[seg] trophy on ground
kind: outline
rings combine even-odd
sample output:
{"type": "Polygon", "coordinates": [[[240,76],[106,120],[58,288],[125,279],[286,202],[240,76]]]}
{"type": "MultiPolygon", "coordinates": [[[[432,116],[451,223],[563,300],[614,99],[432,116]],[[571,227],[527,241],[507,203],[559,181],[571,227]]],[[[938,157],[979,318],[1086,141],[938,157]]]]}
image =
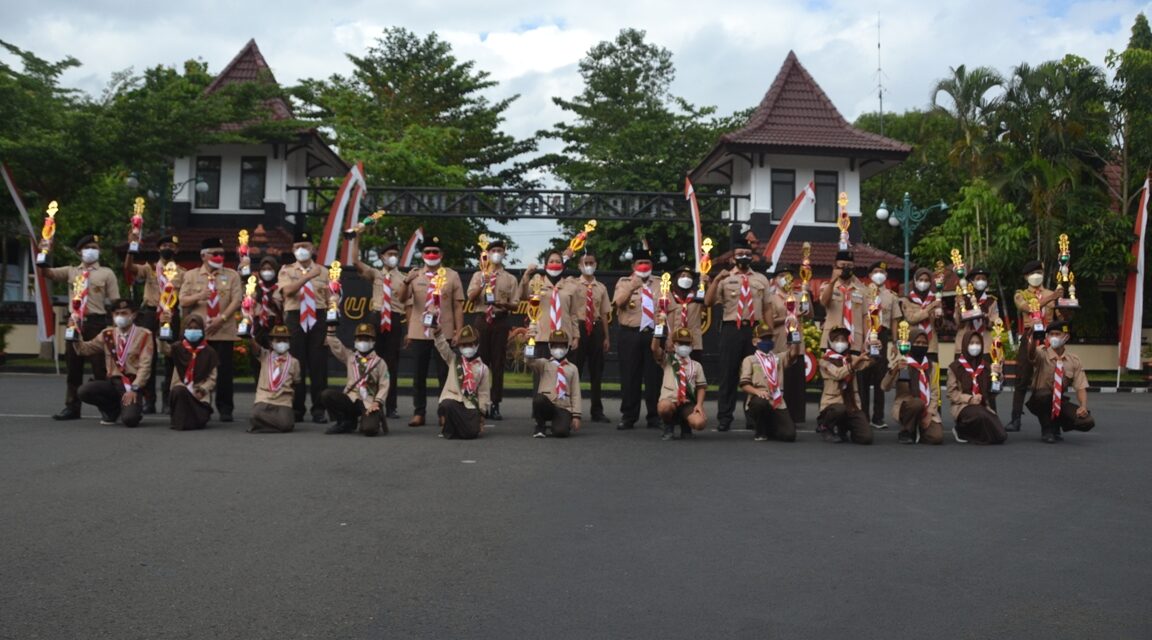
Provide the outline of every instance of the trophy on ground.
{"type": "Polygon", "coordinates": [[[1076,296],[1075,276],[1069,266],[1070,258],[1069,239],[1067,234],[1061,234],[1058,239],[1060,248],[1059,265],[1056,275],[1056,281],[1058,285],[1064,285],[1066,296],[1058,299],[1056,303],[1058,308],[1073,309],[1079,308],[1080,305],[1076,296]]]}
{"type": "MultiPolygon", "coordinates": [[[[178,300],[178,293],[173,281],[178,276],[178,267],[174,261],[170,261],[163,267],[165,282],[159,297],[159,302],[164,317],[170,318],[178,300]]],[[[160,328],[159,339],[166,341],[172,341],[174,337],[170,321],[164,321],[160,328]]]]}
{"type": "Polygon", "coordinates": [[[129,234],[128,253],[135,254],[139,254],[142,237],[144,220],[143,215],[145,207],[145,201],[143,197],[136,197],[134,203],[133,214],[130,220],[131,224],[129,234]]]}
{"type": "Polygon", "coordinates": [[[341,263],[338,261],[333,261],[329,268],[329,281],[328,285],[330,293],[329,302],[326,319],[329,324],[337,324],[340,316],[339,310],[339,306],[341,299],[341,284],[340,280],[342,271],[341,263]]]}
{"type": "Polygon", "coordinates": [[[51,250],[56,229],[55,220],[55,216],[58,211],[58,202],[54,200],[49,203],[41,233],[41,238],[39,242],[39,251],[35,262],[39,265],[47,265],[49,256],[51,250]]]}
{"type": "MultiPolygon", "coordinates": [[[[251,329],[253,322],[253,311],[255,303],[256,279],[256,275],[250,275],[247,279],[244,297],[241,304],[242,319],[238,325],[238,335],[242,337],[246,337],[251,335],[251,329]]],[[[329,314],[329,323],[334,322],[329,314]]]]}

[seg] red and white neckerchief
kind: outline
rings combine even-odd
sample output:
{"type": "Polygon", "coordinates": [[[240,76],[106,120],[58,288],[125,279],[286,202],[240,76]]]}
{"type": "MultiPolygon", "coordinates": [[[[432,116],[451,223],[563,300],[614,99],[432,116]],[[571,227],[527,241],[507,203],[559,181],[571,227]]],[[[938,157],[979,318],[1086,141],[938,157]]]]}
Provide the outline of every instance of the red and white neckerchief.
{"type": "Polygon", "coordinates": [[[309,332],[317,323],[317,309],[316,292],[311,278],[308,278],[300,290],[300,325],[304,332],[309,332]]]}
{"type": "Polygon", "coordinates": [[[930,404],[931,398],[931,388],[928,373],[931,368],[931,361],[926,359],[922,363],[917,361],[910,356],[906,356],[906,361],[909,366],[917,370],[918,376],[919,395],[920,399],[924,401],[926,406],[930,404]]]}
{"type": "Polygon", "coordinates": [[[115,330],[114,357],[115,362],[118,368],[121,373],[126,373],[126,366],[128,357],[132,351],[131,346],[133,344],[137,331],[137,326],[133,324],[127,334],[125,334],[119,330],[115,330]]]}
{"type": "Polygon", "coordinates": [[[155,264],[155,275],[157,279],[160,291],[163,292],[168,284],[168,280],[164,273],[163,267],[164,265],[163,260],[158,260],[155,264]]]}
{"type": "Polygon", "coordinates": [[[73,307],[77,328],[81,328],[86,317],[89,298],[89,289],[91,268],[81,268],[81,288],[74,293],[73,307]]]}
{"type": "Polygon", "coordinates": [[[209,273],[207,286],[208,290],[207,311],[207,318],[213,319],[219,316],[220,309],[219,300],[219,293],[217,287],[216,277],[215,273],[209,273]]]}
{"type": "Polygon", "coordinates": [[[641,288],[641,313],[640,330],[655,328],[655,307],[653,294],[648,284],[644,283],[641,288]]]}
{"type": "Polygon", "coordinates": [[[1056,355],[1053,385],[1053,402],[1051,414],[1051,418],[1054,420],[1058,418],[1061,412],[1064,377],[1064,357],[1057,354],[1053,354],[1056,355]]]}
{"type": "Polygon", "coordinates": [[[392,300],[391,271],[384,275],[382,282],[382,297],[380,311],[380,319],[379,328],[381,332],[390,331],[392,327],[392,300]]]}
{"type": "MultiPolygon", "coordinates": [[[[437,307],[435,297],[435,280],[436,274],[433,272],[426,272],[425,275],[427,281],[427,285],[425,294],[424,311],[425,317],[432,315],[436,315],[437,307]]],[[[432,338],[432,327],[424,326],[424,338],[432,338]]]]}
{"type": "Polygon", "coordinates": [[[550,332],[553,332],[562,329],[561,298],[561,292],[559,283],[553,283],[549,308],[550,332]]]}
{"type": "Polygon", "coordinates": [[[372,351],[368,357],[359,354],[355,355],[358,374],[358,378],[353,385],[358,391],[362,399],[366,401],[369,394],[367,386],[371,372],[378,365],[379,357],[372,351]]]}
{"type": "MultiPolygon", "coordinates": [[[[919,305],[922,310],[926,310],[928,306],[935,302],[936,298],[934,292],[928,291],[926,295],[920,294],[917,290],[909,294],[909,300],[919,305]]],[[[933,330],[933,320],[932,315],[926,313],[926,318],[919,323],[920,329],[926,334],[931,334],[933,330]]]]}
{"type": "Polygon", "coordinates": [[[972,380],[972,394],[980,394],[981,390],[979,381],[979,377],[984,371],[985,365],[983,360],[980,361],[979,366],[974,369],[972,367],[965,356],[962,356],[958,358],[961,365],[970,376],[972,380]]]}
{"type": "Polygon", "coordinates": [[[677,404],[684,404],[688,399],[688,389],[690,381],[695,378],[695,370],[692,358],[683,358],[676,356],[677,392],[677,404]]]}
{"type": "MultiPolygon", "coordinates": [[[[973,331],[983,334],[985,329],[984,317],[972,319],[971,324],[973,331]]],[[[985,304],[987,301],[987,291],[983,291],[976,297],[977,307],[986,313],[985,304]]]]}
{"type": "Polygon", "coordinates": [[[688,327],[688,306],[693,297],[692,293],[690,291],[682,300],[679,295],[674,294],[674,300],[679,307],[679,316],[680,320],[679,327],[688,327]]]}
{"type": "MultiPolygon", "coordinates": [[[[839,381],[839,387],[846,405],[854,406],[853,397],[847,393],[855,378],[851,373],[843,380],[839,381]]],[[[824,354],[823,358],[835,365],[843,367],[846,363],[846,359],[844,355],[832,349],[827,349],[824,354]]]]}
{"type": "Polygon", "coordinates": [[[277,393],[283,386],[288,378],[288,374],[292,360],[292,356],[287,354],[283,355],[278,354],[271,356],[266,376],[268,387],[271,393],[277,393]]]}
{"type": "Polygon", "coordinates": [[[553,360],[557,367],[556,376],[556,380],[555,395],[557,400],[568,397],[568,390],[567,379],[563,368],[567,365],[567,360],[553,360]]]}
{"type": "Polygon", "coordinates": [[[760,364],[766,379],[768,390],[771,396],[771,404],[774,409],[779,408],[782,401],[782,391],[781,393],[778,377],[778,362],[775,354],[767,354],[757,351],[755,354],[760,364]]]}
{"type": "Polygon", "coordinates": [[[278,286],[276,283],[266,284],[262,279],[258,282],[261,290],[261,300],[259,317],[260,325],[264,327],[269,327],[271,323],[271,316],[269,310],[270,306],[274,304],[274,295],[278,286]]]}
{"type": "Polygon", "coordinates": [[[737,307],[737,320],[736,318],[737,327],[741,327],[744,321],[752,321],[749,313],[751,304],[750,280],[748,275],[742,275],[737,307]]]}
{"type": "Polygon", "coordinates": [[[856,329],[854,324],[853,311],[853,302],[852,293],[855,287],[849,286],[839,286],[842,298],[842,325],[849,330],[849,345],[855,344],[855,339],[856,329]]]}
{"type": "Polygon", "coordinates": [[[585,312],[585,328],[589,336],[592,334],[595,318],[594,287],[596,281],[584,281],[586,289],[585,312]]]}
{"type": "Polygon", "coordinates": [[[486,286],[487,290],[491,291],[493,296],[493,302],[486,305],[485,316],[486,323],[490,325],[494,323],[496,289],[498,272],[494,270],[486,277],[486,286]]]}
{"type": "Polygon", "coordinates": [[[187,340],[182,340],[183,347],[189,356],[189,361],[182,378],[183,383],[190,391],[194,381],[194,374],[197,357],[206,347],[205,341],[201,340],[194,346],[187,340]]]}

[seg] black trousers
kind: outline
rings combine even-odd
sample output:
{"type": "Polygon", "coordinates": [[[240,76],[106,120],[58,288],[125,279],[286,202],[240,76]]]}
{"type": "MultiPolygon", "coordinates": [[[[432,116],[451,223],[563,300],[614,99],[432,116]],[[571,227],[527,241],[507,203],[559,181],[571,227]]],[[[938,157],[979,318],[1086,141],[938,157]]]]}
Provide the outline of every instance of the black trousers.
{"type": "Polygon", "coordinates": [[[216,352],[219,362],[217,370],[217,385],[214,393],[216,409],[221,416],[231,416],[234,409],[234,373],[233,350],[235,343],[231,341],[209,341],[207,345],[216,352]]]}
{"type": "MultiPolygon", "coordinates": [[[[399,314],[392,313],[392,328],[386,332],[378,332],[375,345],[375,353],[383,359],[393,380],[386,398],[384,407],[387,412],[394,412],[397,408],[398,386],[395,382],[398,375],[400,354],[405,330],[405,325],[399,322],[400,318],[399,314]]],[[[370,316],[376,327],[379,328],[379,312],[373,312],[370,316]]]]}
{"type": "MultiPolygon", "coordinates": [[[[157,372],[160,366],[161,356],[157,343],[159,332],[159,319],[155,307],[141,307],[137,314],[135,323],[139,326],[149,329],[153,337],[152,344],[154,356],[152,360],[150,375],[143,389],[146,403],[154,404],[157,397],[156,391],[157,383],[157,372]]],[[[170,383],[170,378],[166,377],[164,383],[170,383]]],[[[165,390],[169,384],[165,384],[160,387],[165,390]]]]}
{"type": "Polygon", "coordinates": [[[641,397],[647,410],[646,419],[649,426],[660,426],[661,422],[656,408],[664,373],[651,354],[651,341],[654,333],[650,330],[641,331],[637,328],[621,327],[619,338],[619,351],[621,398],[621,422],[633,424],[639,420],[641,397]]]}
{"type": "Polygon", "coordinates": [[[884,422],[885,393],[881,386],[882,381],[888,371],[887,351],[891,336],[887,329],[881,329],[879,336],[881,343],[881,355],[877,357],[870,357],[870,365],[865,369],[857,373],[857,381],[861,403],[861,409],[865,415],[870,417],[872,423],[880,424],[884,422]]]}
{"type": "Polygon", "coordinates": [[[796,438],[796,428],[789,412],[785,409],[776,409],[772,407],[771,401],[753,395],[749,400],[745,410],[748,421],[752,423],[757,437],[768,437],[787,442],[794,442],[796,438]]]}
{"type": "Polygon", "coordinates": [[[1042,426],[1042,433],[1077,430],[1082,431],[1090,431],[1095,425],[1094,419],[1090,414],[1082,419],[1075,414],[1080,406],[1068,399],[1062,400],[1060,414],[1053,420],[1051,413],[1053,402],[1052,390],[1034,391],[1027,403],[1028,410],[1036,416],[1042,426]]]}
{"type": "Polygon", "coordinates": [[[78,389],[78,396],[81,401],[97,406],[103,412],[111,416],[118,416],[121,422],[128,427],[137,427],[142,420],[142,407],[143,393],[137,393],[135,402],[126,406],[122,405],[122,397],[125,392],[122,380],[99,380],[86,383],[78,389]]]}
{"type": "Polygon", "coordinates": [[[717,406],[717,420],[721,427],[729,427],[733,421],[739,386],[740,369],[743,359],[755,352],[751,341],[753,336],[753,323],[745,321],[739,329],[734,321],[727,321],[722,324],[720,338],[720,376],[717,406]]]}
{"type": "Polygon", "coordinates": [[[603,345],[605,332],[602,322],[598,321],[593,324],[592,332],[588,333],[585,322],[579,322],[579,342],[578,347],[571,355],[570,360],[579,368],[581,380],[588,380],[590,384],[591,404],[591,416],[595,418],[604,415],[604,410],[602,398],[602,384],[605,356],[603,345]]]}
{"type": "Polygon", "coordinates": [[[533,398],[533,414],[535,418],[537,432],[543,431],[545,422],[551,421],[551,429],[553,437],[566,438],[571,434],[573,417],[571,412],[566,409],[558,407],[542,394],[537,393],[533,398]]]}
{"type": "Polygon", "coordinates": [[[805,372],[805,359],[801,357],[795,359],[792,363],[783,369],[782,382],[782,391],[789,415],[794,424],[806,422],[806,409],[807,403],[806,392],[807,382],[805,372]]]}
{"type": "MultiPolygon", "coordinates": [[[[1027,392],[1032,388],[1034,369],[1032,362],[1026,357],[1026,346],[1022,339],[1016,365],[1016,377],[1012,399],[1011,419],[1017,419],[1022,416],[1027,392]]],[[[1030,335],[1024,339],[1033,340],[1030,335]]]]}
{"type": "Polygon", "coordinates": [[[819,414],[818,419],[819,423],[830,427],[839,435],[847,435],[853,443],[868,445],[872,444],[874,436],[872,428],[866,415],[860,409],[850,408],[841,403],[837,403],[828,406],[819,414]]]}
{"type": "Polygon", "coordinates": [[[690,400],[683,403],[676,407],[672,422],[664,421],[664,433],[674,433],[675,427],[679,426],[682,435],[690,434],[692,430],[690,425],[688,419],[695,409],[695,402],[690,400]]]}
{"type": "MultiPolygon", "coordinates": [[[[65,347],[66,379],[66,395],[65,402],[66,406],[79,413],[81,409],[81,400],[77,392],[83,382],[84,367],[85,363],[90,363],[92,370],[92,379],[97,380],[106,380],[105,359],[102,352],[92,356],[81,356],[76,352],[75,345],[71,342],[66,342],[65,347]]],[[[100,334],[108,325],[106,315],[87,315],[80,333],[84,340],[89,340],[100,334]]]]}
{"type": "Polygon", "coordinates": [[[342,390],[334,389],[326,389],[321,396],[323,404],[333,419],[337,421],[356,421],[360,433],[367,435],[388,434],[388,427],[383,412],[368,413],[363,402],[358,399],[354,401],[342,390]]]}
{"type": "Polygon", "coordinates": [[[411,340],[409,349],[414,359],[413,401],[414,414],[422,416],[426,415],[427,399],[427,377],[429,373],[430,365],[435,366],[436,374],[441,389],[447,380],[447,363],[441,358],[432,340],[428,339],[411,340]]]}
{"type": "MultiPolygon", "coordinates": [[[[296,415],[301,417],[305,412],[305,379],[307,379],[311,400],[311,409],[313,416],[322,416],[324,411],[321,395],[328,385],[328,362],[329,352],[325,344],[326,332],[326,321],[320,317],[310,331],[305,332],[300,324],[300,315],[298,310],[285,312],[285,323],[290,332],[290,354],[299,361],[301,369],[301,381],[294,386],[293,408],[296,415]]],[[[220,389],[218,384],[217,393],[217,405],[220,409],[219,397],[220,389]]]]}
{"type": "Polygon", "coordinates": [[[491,385],[490,398],[492,403],[498,403],[502,401],[507,354],[508,337],[510,330],[510,321],[507,313],[498,311],[494,315],[492,324],[488,323],[482,313],[476,325],[478,332],[478,354],[485,364],[489,366],[491,377],[491,385]]]}
{"type": "Polygon", "coordinates": [[[438,414],[443,421],[442,433],[445,439],[476,439],[480,434],[482,421],[482,417],[479,410],[469,408],[459,401],[453,400],[444,400],[439,403],[438,414]]]}

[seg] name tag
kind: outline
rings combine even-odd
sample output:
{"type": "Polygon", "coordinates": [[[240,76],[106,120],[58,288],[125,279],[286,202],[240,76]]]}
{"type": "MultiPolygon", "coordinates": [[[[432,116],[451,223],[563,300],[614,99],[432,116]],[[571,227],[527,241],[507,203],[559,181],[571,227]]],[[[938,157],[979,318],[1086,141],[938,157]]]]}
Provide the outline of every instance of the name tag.
{"type": "Polygon", "coordinates": [[[435,322],[435,314],[431,313],[425,313],[423,317],[423,325],[426,327],[430,327],[434,326],[435,322]]]}
{"type": "Polygon", "coordinates": [[[1046,328],[1044,324],[1042,323],[1034,323],[1033,330],[1036,332],[1045,332],[1046,328]]]}
{"type": "Polygon", "coordinates": [[[485,300],[488,305],[495,304],[496,299],[495,298],[495,294],[491,292],[485,293],[485,300]]]}

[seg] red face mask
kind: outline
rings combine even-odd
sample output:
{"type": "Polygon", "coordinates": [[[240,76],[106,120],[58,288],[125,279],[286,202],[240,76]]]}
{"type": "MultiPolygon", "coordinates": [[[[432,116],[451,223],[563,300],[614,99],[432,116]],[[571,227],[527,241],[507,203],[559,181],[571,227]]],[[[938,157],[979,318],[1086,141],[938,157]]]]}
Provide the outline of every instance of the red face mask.
{"type": "Polygon", "coordinates": [[[209,256],[208,261],[209,265],[215,268],[222,268],[224,264],[224,256],[209,256]]]}
{"type": "Polygon", "coordinates": [[[638,265],[634,267],[635,273],[640,276],[643,277],[650,275],[652,271],[652,265],[638,265]]]}

